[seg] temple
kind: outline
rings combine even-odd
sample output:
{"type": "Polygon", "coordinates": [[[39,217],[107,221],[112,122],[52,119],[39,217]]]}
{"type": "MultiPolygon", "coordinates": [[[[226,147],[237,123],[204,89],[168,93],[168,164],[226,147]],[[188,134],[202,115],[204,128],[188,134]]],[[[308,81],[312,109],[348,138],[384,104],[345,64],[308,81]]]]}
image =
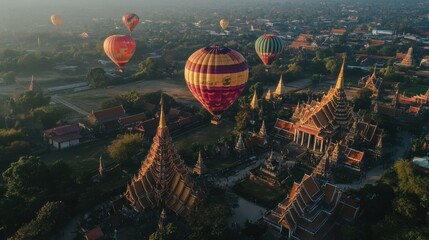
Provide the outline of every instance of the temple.
{"type": "Polygon", "coordinates": [[[255,182],[265,184],[271,187],[278,187],[282,186],[285,180],[289,177],[286,167],[284,163],[285,157],[282,153],[278,154],[272,150],[271,151],[268,156],[263,163],[259,167],[249,171],[249,179],[255,182]]]}
{"type": "Polygon", "coordinates": [[[187,216],[199,202],[203,200],[203,193],[197,184],[191,179],[188,168],[178,154],[172,142],[166,122],[161,99],[161,109],[157,131],[149,151],[137,175],[135,175],[127,186],[125,196],[131,206],[137,211],[143,211],[148,208],[163,207],[167,207],[180,216],[187,216]]]}
{"type": "MultiPolygon", "coordinates": [[[[320,155],[329,150],[332,144],[336,142],[341,142],[345,147],[340,148],[342,155],[346,155],[351,148],[347,146],[359,145],[363,145],[368,152],[373,153],[378,137],[384,131],[376,125],[371,124],[358,115],[353,113],[352,108],[349,104],[344,89],[344,79],[345,59],[344,57],[343,62],[335,87],[330,89],[328,93],[324,95],[320,101],[313,100],[306,103],[298,103],[296,108],[290,121],[278,119],[274,127],[277,131],[278,136],[284,137],[291,140],[296,144],[301,146],[320,155]]],[[[357,164],[349,164],[356,170],[360,170],[362,163],[357,164]]],[[[359,151],[358,156],[363,156],[363,152],[359,151]]]]}
{"type": "Polygon", "coordinates": [[[353,221],[357,216],[359,208],[357,202],[347,197],[333,184],[321,182],[316,176],[305,174],[300,183],[294,183],[289,195],[273,209],[267,212],[263,218],[265,222],[282,232],[286,231],[290,239],[314,240],[331,239],[335,239],[335,234],[337,226],[340,222],[349,221],[353,221]]]}
{"type": "Polygon", "coordinates": [[[374,66],[374,69],[372,74],[366,77],[363,77],[360,81],[359,79],[359,84],[368,89],[372,91],[372,98],[377,99],[380,94],[381,90],[382,78],[376,76],[376,66],[374,66]]]}

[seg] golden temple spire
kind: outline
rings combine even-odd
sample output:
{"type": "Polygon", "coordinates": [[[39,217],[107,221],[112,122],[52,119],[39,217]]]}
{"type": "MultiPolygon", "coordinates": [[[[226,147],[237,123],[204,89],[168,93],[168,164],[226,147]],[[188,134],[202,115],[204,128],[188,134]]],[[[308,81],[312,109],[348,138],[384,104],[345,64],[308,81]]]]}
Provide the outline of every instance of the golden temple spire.
{"type": "Polygon", "coordinates": [[[335,88],[339,89],[343,89],[344,85],[344,71],[346,59],[346,55],[343,56],[343,61],[342,66],[340,72],[338,76],[337,82],[335,88]]]}
{"type": "Polygon", "coordinates": [[[256,88],[255,88],[253,96],[250,104],[250,108],[253,110],[257,108],[258,108],[258,102],[256,88]]]}
{"type": "MultiPolygon", "coordinates": [[[[266,93],[265,99],[268,101],[272,100],[271,99],[271,92],[269,88],[268,87],[267,95],[266,93]]],[[[429,89],[428,90],[429,92],[429,89]]]]}
{"type": "Polygon", "coordinates": [[[166,123],[164,111],[163,106],[164,105],[163,96],[161,92],[160,107],[160,111],[159,124],[158,128],[165,128],[167,126],[166,123]]]}
{"type": "Polygon", "coordinates": [[[282,95],[283,93],[283,86],[282,73],[278,84],[274,92],[274,94],[278,95],[282,95]]]}

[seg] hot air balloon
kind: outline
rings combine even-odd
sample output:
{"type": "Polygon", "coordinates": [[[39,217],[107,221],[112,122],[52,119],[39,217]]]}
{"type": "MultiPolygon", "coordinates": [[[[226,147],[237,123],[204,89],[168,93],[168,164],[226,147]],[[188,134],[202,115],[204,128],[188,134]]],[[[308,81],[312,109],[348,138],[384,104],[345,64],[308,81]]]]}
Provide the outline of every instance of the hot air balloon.
{"type": "Polygon", "coordinates": [[[258,55],[262,61],[266,66],[270,66],[273,61],[277,59],[278,55],[282,52],[283,48],[284,47],[283,42],[278,36],[270,34],[264,34],[257,39],[255,43],[255,49],[258,55]]]}
{"type": "Polygon", "coordinates": [[[222,46],[214,45],[208,47],[202,48],[193,53],[186,62],[184,74],[187,85],[194,97],[214,116],[212,122],[215,126],[220,123],[221,114],[232,105],[242,92],[248,79],[248,75],[249,71],[247,62],[241,54],[234,50],[222,46]]]}
{"type": "Polygon", "coordinates": [[[132,32],[136,26],[137,26],[139,22],[139,18],[136,14],[130,13],[129,14],[125,14],[122,18],[122,21],[126,27],[127,27],[130,32],[132,32]]]}
{"type": "Polygon", "coordinates": [[[52,23],[55,27],[57,30],[61,24],[62,26],[63,21],[62,17],[60,16],[62,15],[54,14],[50,16],[52,17],[50,18],[52,23]]]}
{"type": "Polygon", "coordinates": [[[123,35],[112,35],[105,39],[103,47],[106,54],[115,64],[121,68],[125,66],[135,53],[136,44],[133,38],[129,36],[123,35]]]}
{"type": "Polygon", "coordinates": [[[223,30],[226,30],[227,29],[229,25],[229,21],[225,19],[221,19],[220,21],[220,25],[223,30]]]}

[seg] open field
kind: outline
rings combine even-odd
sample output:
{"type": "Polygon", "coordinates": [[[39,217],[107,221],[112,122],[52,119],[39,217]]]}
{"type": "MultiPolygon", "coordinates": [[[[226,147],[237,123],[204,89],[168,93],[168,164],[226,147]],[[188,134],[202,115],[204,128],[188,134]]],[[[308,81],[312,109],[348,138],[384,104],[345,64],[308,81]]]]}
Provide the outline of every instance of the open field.
{"type": "Polygon", "coordinates": [[[180,102],[192,102],[197,103],[185,84],[183,80],[170,80],[143,80],[120,85],[109,86],[104,88],[99,88],[81,92],[62,95],[64,99],[78,106],[87,111],[96,110],[100,109],[103,100],[113,99],[117,95],[124,93],[128,91],[135,90],[143,94],[162,90],[161,91],[173,97],[180,102]]]}

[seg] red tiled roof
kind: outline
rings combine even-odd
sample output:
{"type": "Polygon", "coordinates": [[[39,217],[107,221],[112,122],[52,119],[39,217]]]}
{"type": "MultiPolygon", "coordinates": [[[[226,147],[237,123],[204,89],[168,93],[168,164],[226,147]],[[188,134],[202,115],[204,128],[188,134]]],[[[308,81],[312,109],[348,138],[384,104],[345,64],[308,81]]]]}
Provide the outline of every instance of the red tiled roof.
{"type": "Polygon", "coordinates": [[[127,115],[122,105],[121,105],[119,106],[118,106],[94,112],[89,116],[90,118],[93,117],[98,121],[101,123],[105,121],[113,120],[114,119],[118,119],[127,115]]]}
{"type": "Polygon", "coordinates": [[[51,136],[55,135],[59,136],[64,135],[75,133],[79,133],[80,132],[80,128],[76,125],[65,125],[61,126],[45,130],[44,133],[45,136],[51,136]]]}
{"type": "Polygon", "coordinates": [[[408,53],[396,53],[396,54],[395,58],[399,60],[401,60],[405,58],[407,54],[408,53]]]}
{"type": "Polygon", "coordinates": [[[345,29],[332,29],[331,32],[333,34],[344,35],[342,34],[346,33],[347,30],[345,29]]]}
{"type": "Polygon", "coordinates": [[[287,131],[291,133],[294,133],[294,124],[291,122],[277,118],[276,122],[274,127],[279,130],[283,130],[287,131]]]}
{"type": "Polygon", "coordinates": [[[306,191],[311,197],[315,196],[320,190],[320,189],[315,181],[316,180],[312,177],[307,177],[302,183],[303,187],[306,191]]]}
{"type": "Polygon", "coordinates": [[[100,227],[97,227],[85,233],[85,239],[88,240],[96,240],[102,238],[104,235],[100,227]]]}
{"type": "Polygon", "coordinates": [[[144,113],[138,113],[140,114],[135,114],[130,116],[119,118],[119,122],[124,125],[127,125],[135,123],[140,121],[144,121],[146,118],[144,113]]]}

